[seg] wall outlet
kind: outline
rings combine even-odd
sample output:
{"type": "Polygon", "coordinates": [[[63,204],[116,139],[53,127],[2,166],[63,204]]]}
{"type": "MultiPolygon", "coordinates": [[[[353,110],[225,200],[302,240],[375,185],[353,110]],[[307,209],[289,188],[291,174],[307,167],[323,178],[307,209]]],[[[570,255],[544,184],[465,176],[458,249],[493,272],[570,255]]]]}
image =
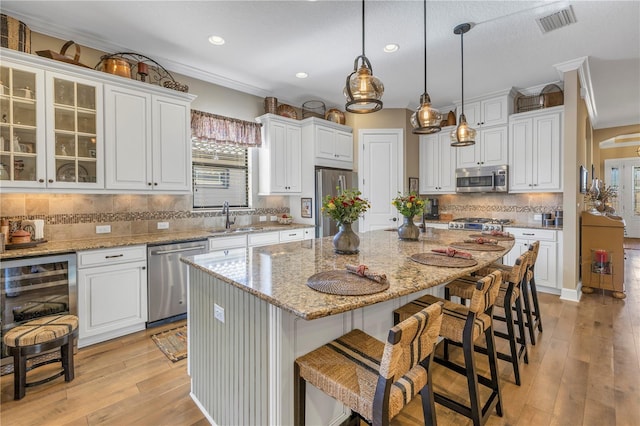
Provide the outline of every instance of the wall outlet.
{"type": "Polygon", "coordinates": [[[225,322],[224,313],[224,308],[223,308],[217,304],[214,303],[214,318],[223,323],[225,322]]]}
{"type": "Polygon", "coordinates": [[[267,217],[265,216],[259,216],[259,220],[260,222],[264,222],[267,221],[267,217]]]}
{"type": "Polygon", "coordinates": [[[533,218],[537,221],[541,221],[542,219],[542,214],[534,214],[533,218]]]}
{"type": "Polygon", "coordinates": [[[111,226],[109,225],[99,225],[97,226],[96,227],[96,233],[98,234],[111,233],[111,226]]]}
{"type": "Polygon", "coordinates": [[[270,218],[271,221],[277,221],[277,216],[273,215],[271,215],[270,218]]]}
{"type": "Polygon", "coordinates": [[[169,229],[169,222],[158,222],[157,225],[157,229],[169,229]]]}

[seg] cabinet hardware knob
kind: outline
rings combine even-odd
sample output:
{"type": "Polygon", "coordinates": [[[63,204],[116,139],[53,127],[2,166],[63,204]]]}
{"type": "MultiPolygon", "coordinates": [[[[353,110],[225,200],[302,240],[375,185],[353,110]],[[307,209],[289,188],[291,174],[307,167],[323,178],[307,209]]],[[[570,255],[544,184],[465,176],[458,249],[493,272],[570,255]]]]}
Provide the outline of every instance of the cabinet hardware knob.
{"type": "Polygon", "coordinates": [[[48,181],[49,183],[53,183],[55,181],[53,179],[49,179],[48,181]]]}
{"type": "Polygon", "coordinates": [[[389,220],[396,222],[394,221],[397,221],[397,218],[395,217],[389,220]]]}
{"type": "Polygon", "coordinates": [[[40,183],[44,183],[44,179],[39,179],[38,182],[40,183]]]}
{"type": "Polygon", "coordinates": [[[148,186],[151,186],[153,184],[150,182],[148,182],[148,186]]]}
{"type": "Polygon", "coordinates": [[[146,267],[144,266],[140,269],[145,270],[146,270],[146,267]]]}
{"type": "Polygon", "coordinates": [[[154,186],[157,186],[159,184],[156,182],[154,182],[154,186]]]}
{"type": "Polygon", "coordinates": [[[105,256],[106,259],[115,258],[123,257],[125,255],[121,254],[117,254],[119,255],[109,255],[105,256]]]}

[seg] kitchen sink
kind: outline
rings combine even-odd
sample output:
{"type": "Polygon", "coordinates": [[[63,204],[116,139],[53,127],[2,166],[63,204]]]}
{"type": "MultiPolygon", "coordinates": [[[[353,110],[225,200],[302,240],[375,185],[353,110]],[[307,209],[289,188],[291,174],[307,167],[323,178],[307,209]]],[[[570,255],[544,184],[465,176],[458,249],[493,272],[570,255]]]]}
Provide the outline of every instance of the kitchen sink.
{"type": "Polygon", "coordinates": [[[262,230],[263,228],[261,227],[249,226],[247,227],[242,227],[227,229],[215,229],[208,231],[209,233],[214,234],[228,234],[242,232],[248,232],[262,230]]]}

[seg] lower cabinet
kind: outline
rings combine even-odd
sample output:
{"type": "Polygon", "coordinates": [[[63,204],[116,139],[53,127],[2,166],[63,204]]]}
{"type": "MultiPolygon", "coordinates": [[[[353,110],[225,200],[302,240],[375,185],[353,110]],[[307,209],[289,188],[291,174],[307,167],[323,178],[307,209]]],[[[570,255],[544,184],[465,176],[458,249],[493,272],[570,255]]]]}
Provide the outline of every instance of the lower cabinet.
{"type": "Polygon", "coordinates": [[[558,230],[542,229],[516,228],[507,228],[504,230],[514,235],[515,239],[515,243],[513,248],[503,259],[504,264],[513,265],[516,259],[529,248],[529,245],[536,241],[540,241],[540,247],[535,266],[535,276],[537,289],[543,292],[548,292],[556,294],[560,294],[562,288],[561,269],[562,262],[561,258],[562,254],[562,231],[558,230]]]}
{"type": "Polygon", "coordinates": [[[145,329],[147,318],[147,276],[146,245],[78,252],[78,287],[79,347],[90,345],[145,329]]]}

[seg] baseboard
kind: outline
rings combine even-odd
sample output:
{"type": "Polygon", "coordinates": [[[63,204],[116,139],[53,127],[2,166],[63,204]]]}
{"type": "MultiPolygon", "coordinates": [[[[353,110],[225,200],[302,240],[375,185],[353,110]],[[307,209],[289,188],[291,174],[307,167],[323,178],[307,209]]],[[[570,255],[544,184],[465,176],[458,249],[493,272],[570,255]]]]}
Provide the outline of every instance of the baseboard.
{"type": "Polygon", "coordinates": [[[190,392],[190,396],[191,398],[204,416],[211,425],[216,426],[218,426],[205,409],[193,392],[190,392]]]}
{"type": "Polygon", "coordinates": [[[578,282],[578,287],[575,289],[571,289],[563,288],[561,291],[560,299],[563,300],[573,302],[579,302],[581,297],[582,292],[581,290],[582,284],[578,282]]]}

